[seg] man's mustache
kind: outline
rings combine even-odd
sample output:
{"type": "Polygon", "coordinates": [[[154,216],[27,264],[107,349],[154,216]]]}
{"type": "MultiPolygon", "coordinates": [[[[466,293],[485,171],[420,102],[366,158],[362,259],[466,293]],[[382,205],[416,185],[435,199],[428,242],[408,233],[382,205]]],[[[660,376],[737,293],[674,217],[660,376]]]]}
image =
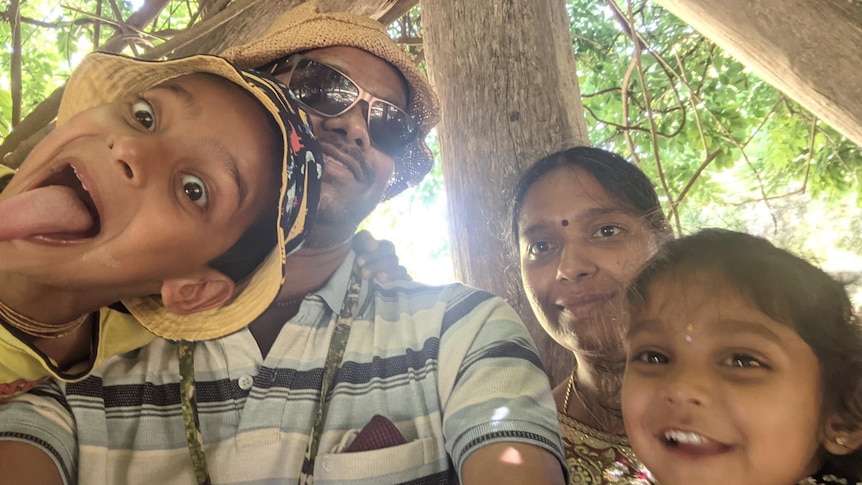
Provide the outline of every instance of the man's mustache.
{"type": "Polygon", "coordinates": [[[353,144],[345,143],[341,136],[328,133],[324,133],[316,138],[323,145],[329,145],[355,161],[360,173],[358,178],[360,182],[367,183],[374,180],[374,172],[372,168],[367,162],[361,149],[353,144]]]}

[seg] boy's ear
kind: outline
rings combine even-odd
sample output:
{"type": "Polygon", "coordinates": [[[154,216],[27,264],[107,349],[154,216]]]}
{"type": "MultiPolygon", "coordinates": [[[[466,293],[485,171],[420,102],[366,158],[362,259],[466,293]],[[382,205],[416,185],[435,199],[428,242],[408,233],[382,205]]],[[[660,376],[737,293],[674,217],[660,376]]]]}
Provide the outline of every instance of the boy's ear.
{"type": "Polygon", "coordinates": [[[833,415],[827,421],[824,432],[824,440],[823,445],[827,452],[833,455],[840,456],[849,454],[862,447],[862,429],[848,430],[846,425],[840,419],[833,415]]]}
{"type": "Polygon", "coordinates": [[[162,284],[161,295],[164,306],[173,313],[180,315],[186,315],[220,307],[233,296],[235,285],[231,279],[217,270],[208,268],[193,276],[184,278],[177,278],[165,280],[162,284]]]}

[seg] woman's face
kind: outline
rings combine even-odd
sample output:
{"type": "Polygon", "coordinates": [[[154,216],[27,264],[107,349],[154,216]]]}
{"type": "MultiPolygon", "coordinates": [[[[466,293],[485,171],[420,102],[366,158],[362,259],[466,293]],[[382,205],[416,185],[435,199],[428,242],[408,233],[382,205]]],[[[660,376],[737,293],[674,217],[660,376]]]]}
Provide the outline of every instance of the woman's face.
{"type": "Polygon", "coordinates": [[[530,188],[525,197],[518,223],[522,281],[532,309],[545,330],[560,344],[574,351],[621,350],[620,333],[614,322],[622,320],[621,309],[625,286],[653,252],[652,234],[643,218],[609,195],[589,173],[580,168],[560,167],[547,173],[530,188]]]}

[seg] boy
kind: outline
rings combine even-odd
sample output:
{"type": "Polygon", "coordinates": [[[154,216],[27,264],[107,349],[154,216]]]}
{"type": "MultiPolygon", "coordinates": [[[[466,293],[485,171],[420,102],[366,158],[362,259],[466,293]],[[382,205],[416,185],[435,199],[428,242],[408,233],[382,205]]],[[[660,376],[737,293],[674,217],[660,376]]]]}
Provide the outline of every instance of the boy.
{"type": "Polygon", "coordinates": [[[154,334],[173,340],[206,339],[228,334],[247,324],[269,305],[279,291],[284,257],[302,242],[317,206],[321,169],[319,148],[287,90],[273,78],[251,71],[239,71],[218,56],[197,56],[155,63],[102,53],[90,54],[71,75],[59,110],[57,128],[36,146],[0,195],[0,379],[0,400],[26,390],[48,374],[64,381],[80,381],[106,357],[146,345],[154,337],[128,315],[102,308],[122,300],[136,315],[165,314],[154,334]]]}

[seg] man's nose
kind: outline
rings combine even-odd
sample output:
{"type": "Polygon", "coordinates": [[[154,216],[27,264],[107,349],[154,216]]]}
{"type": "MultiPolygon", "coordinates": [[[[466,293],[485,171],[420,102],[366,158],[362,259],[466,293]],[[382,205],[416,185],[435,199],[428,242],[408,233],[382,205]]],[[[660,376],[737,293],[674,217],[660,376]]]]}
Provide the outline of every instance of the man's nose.
{"type": "Polygon", "coordinates": [[[365,150],[371,147],[371,142],[367,124],[367,111],[368,107],[366,101],[361,101],[339,116],[328,118],[323,118],[314,126],[320,126],[325,130],[341,137],[349,144],[354,145],[363,150],[365,150]]]}

